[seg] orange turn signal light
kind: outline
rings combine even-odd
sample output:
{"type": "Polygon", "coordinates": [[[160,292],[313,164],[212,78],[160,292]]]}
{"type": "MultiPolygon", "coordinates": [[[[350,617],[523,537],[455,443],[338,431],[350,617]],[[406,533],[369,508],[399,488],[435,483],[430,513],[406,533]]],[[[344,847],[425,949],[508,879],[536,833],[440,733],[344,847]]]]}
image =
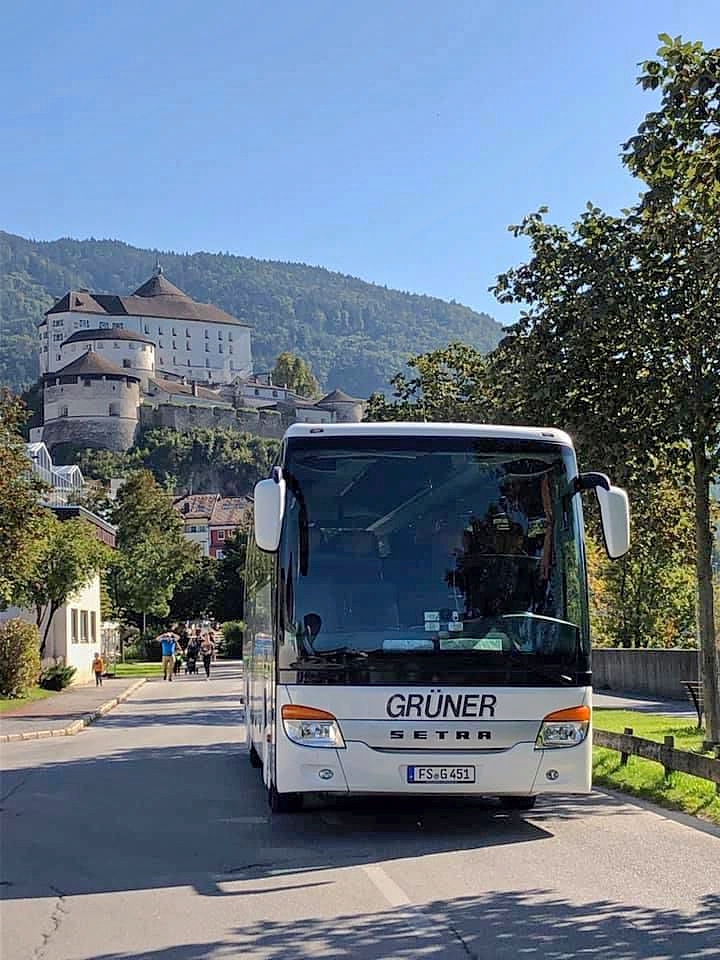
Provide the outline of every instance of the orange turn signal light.
{"type": "Polygon", "coordinates": [[[283,720],[322,720],[335,721],[335,716],[329,712],[315,708],[299,705],[290,704],[284,705],[281,709],[281,715],[283,720]]]}
{"type": "Polygon", "coordinates": [[[589,722],[591,718],[591,708],[585,705],[554,711],[545,716],[543,722],[546,723],[571,722],[589,722]]]}

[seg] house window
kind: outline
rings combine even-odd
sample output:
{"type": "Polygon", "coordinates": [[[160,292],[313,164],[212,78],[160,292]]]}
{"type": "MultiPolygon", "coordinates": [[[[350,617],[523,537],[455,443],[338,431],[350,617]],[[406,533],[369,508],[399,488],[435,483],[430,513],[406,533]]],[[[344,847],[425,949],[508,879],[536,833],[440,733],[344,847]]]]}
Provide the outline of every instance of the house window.
{"type": "Polygon", "coordinates": [[[218,533],[218,540],[224,541],[225,539],[225,530],[219,530],[218,533]]]}
{"type": "Polygon", "coordinates": [[[90,612],[90,638],[92,643],[95,644],[97,641],[97,614],[94,610],[90,612]]]}
{"type": "Polygon", "coordinates": [[[89,615],[88,611],[82,610],[80,613],[80,643],[89,643],[89,615]]]}
{"type": "Polygon", "coordinates": [[[215,555],[216,559],[220,560],[224,559],[225,554],[223,550],[219,549],[217,549],[215,553],[215,555]]]}
{"type": "Polygon", "coordinates": [[[79,611],[74,608],[71,611],[71,643],[79,643],[79,611]]]}

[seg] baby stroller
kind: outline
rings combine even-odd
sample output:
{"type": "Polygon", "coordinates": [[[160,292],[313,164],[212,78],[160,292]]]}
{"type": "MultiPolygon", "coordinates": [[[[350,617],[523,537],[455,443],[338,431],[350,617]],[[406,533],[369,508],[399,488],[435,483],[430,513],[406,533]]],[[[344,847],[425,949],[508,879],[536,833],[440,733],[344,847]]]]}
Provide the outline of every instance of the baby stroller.
{"type": "Polygon", "coordinates": [[[197,674],[197,651],[193,649],[187,649],[185,657],[185,674],[197,674]]]}

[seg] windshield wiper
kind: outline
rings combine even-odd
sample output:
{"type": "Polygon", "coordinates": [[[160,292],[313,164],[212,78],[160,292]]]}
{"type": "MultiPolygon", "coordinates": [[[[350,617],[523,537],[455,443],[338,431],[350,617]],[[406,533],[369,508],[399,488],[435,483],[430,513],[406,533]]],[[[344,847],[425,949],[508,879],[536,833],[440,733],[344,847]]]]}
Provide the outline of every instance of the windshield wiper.
{"type": "Polygon", "coordinates": [[[555,673],[526,660],[523,655],[514,650],[510,651],[510,660],[511,664],[518,666],[530,673],[547,680],[551,680],[562,685],[575,685],[575,681],[573,677],[568,674],[562,673],[555,673]]]}
{"type": "Polygon", "coordinates": [[[345,646],[334,648],[329,650],[315,651],[311,654],[290,664],[290,667],[294,669],[301,669],[307,666],[308,664],[329,667],[334,667],[343,665],[343,663],[333,663],[334,657],[344,662],[368,659],[369,654],[379,652],[376,650],[366,651],[358,650],[354,648],[345,646]]]}

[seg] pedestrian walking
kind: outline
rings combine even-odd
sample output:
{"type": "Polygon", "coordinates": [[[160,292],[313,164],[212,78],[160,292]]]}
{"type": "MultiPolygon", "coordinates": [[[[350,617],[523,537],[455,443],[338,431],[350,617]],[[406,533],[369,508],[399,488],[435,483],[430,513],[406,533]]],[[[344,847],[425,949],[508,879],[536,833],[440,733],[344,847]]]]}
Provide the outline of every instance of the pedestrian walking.
{"type": "Polygon", "coordinates": [[[211,663],[215,650],[215,645],[209,633],[205,633],[200,646],[200,650],[207,680],[208,678],[209,680],[211,663]]]}
{"type": "Polygon", "coordinates": [[[102,677],[104,670],[104,662],[99,652],[95,652],[93,661],[92,662],[92,668],[95,678],[96,686],[102,686],[102,677]]]}
{"type": "Polygon", "coordinates": [[[163,679],[168,681],[172,681],[174,667],[175,655],[179,648],[179,643],[177,635],[172,632],[167,632],[160,635],[156,638],[161,644],[162,659],[163,679]]]}

